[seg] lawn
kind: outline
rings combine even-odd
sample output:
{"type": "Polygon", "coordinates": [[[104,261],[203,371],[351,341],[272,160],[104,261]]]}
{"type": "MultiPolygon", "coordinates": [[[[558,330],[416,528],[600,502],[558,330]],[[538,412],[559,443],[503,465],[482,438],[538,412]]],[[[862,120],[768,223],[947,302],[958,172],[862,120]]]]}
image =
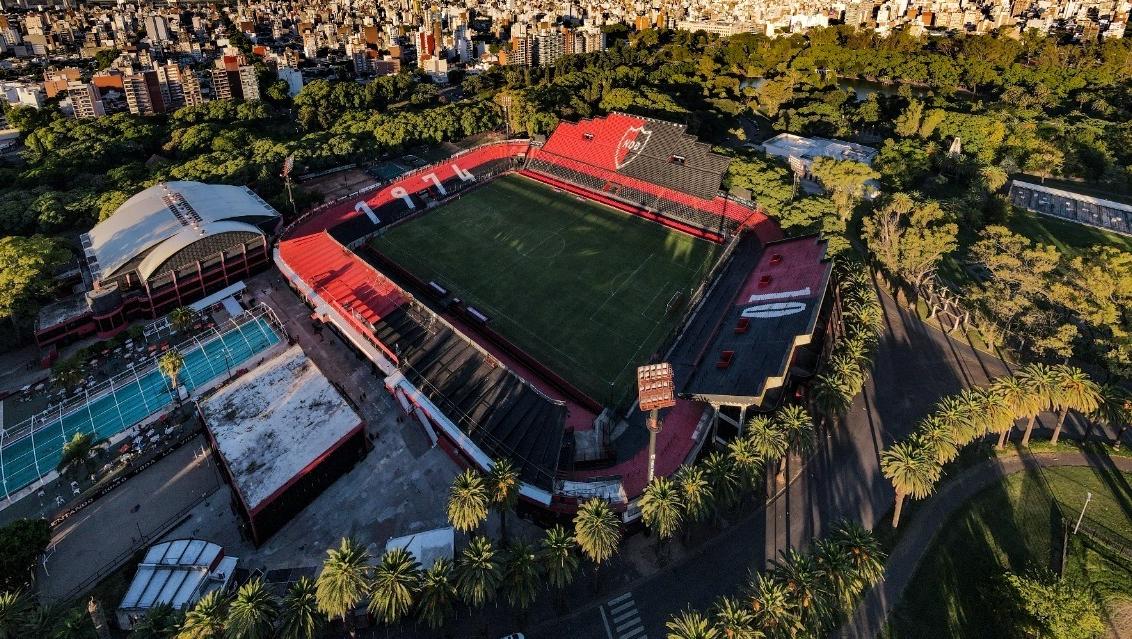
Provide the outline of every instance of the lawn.
{"type": "Polygon", "coordinates": [[[373,241],[374,247],[424,281],[435,280],[489,316],[492,327],[599,402],[616,402],[629,390],[636,366],[647,362],[680,319],[681,312],[666,313],[669,301],[678,290],[686,296],[698,287],[718,256],[717,245],[561,192],[520,176],[506,175],[416,219],[393,228],[373,241]]]}
{"type": "MultiPolygon", "coordinates": [[[[1132,538],[1132,474],[1080,468],[1044,469],[1045,482],[1034,471],[1015,474],[975,497],[944,524],[892,617],[889,638],[966,637],[1013,637],[1003,625],[1001,614],[990,603],[996,578],[1005,570],[1023,572],[1033,566],[1049,567],[1058,529],[1051,505],[1055,499],[1067,515],[1079,513],[1088,491],[1094,495],[1086,514],[1086,523],[1101,524],[1132,538]]],[[[1072,541],[1065,574],[1090,581],[1112,606],[1118,601],[1132,599],[1132,561],[1078,534],[1072,541]]]]}

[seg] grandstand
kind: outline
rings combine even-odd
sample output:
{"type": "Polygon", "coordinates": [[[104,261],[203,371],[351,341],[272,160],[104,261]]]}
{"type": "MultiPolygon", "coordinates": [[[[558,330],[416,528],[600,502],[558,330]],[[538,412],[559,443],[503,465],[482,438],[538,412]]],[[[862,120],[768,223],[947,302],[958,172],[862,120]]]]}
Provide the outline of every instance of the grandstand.
{"type": "Polygon", "coordinates": [[[763,246],[782,238],[778,228],[753,205],[718,192],[729,163],[675,124],[616,113],[606,117],[561,124],[542,145],[519,139],[487,144],[413,171],[309,213],[283,232],[275,261],[293,288],[314,310],[312,317],[330,326],[380,370],[389,391],[434,440],[462,464],[488,470],[499,458],[509,458],[520,468],[524,500],[569,513],[580,498],[601,494],[633,516],[629,503],[641,492],[647,455],[640,413],[610,397],[577,388],[561,360],[530,345],[539,340],[571,352],[608,349],[622,315],[658,328],[646,348],[629,351],[627,369],[662,357],[675,363],[682,395],[657,440],[657,471],[665,475],[699,451],[723,407],[769,409],[784,398],[792,375],[812,370],[811,362],[799,362],[799,345],[816,342],[829,274],[822,243],[784,244],[767,257],[763,246]],[[745,309],[736,300],[765,294],[786,295],[801,280],[810,288],[803,299],[786,301],[805,310],[787,320],[755,321],[749,334],[726,324],[745,309]],[[594,320],[609,332],[602,344],[577,342],[578,328],[594,320]],[[692,276],[672,295],[669,261],[677,259],[692,276]],[[759,360],[753,368],[738,358],[730,369],[716,364],[727,349],[759,360]],[[657,229],[618,212],[667,226],[660,242],[640,239],[657,229]],[[526,302],[528,313],[512,299],[489,298],[492,283],[526,302]],[[634,277],[645,270],[663,273],[661,285],[634,277]],[[555,299],[545,299],[547,289],[579,288],[555,299]],[[515,323],[532,335],[533,339],[516,338],[515,323]],[[608,435],[620,423],[619,437],[613,446],[608,435]],[[600,291],[600,306],[584,303],[600,291]],[[614,272],[601,281],[592,269],[614,272]]]}

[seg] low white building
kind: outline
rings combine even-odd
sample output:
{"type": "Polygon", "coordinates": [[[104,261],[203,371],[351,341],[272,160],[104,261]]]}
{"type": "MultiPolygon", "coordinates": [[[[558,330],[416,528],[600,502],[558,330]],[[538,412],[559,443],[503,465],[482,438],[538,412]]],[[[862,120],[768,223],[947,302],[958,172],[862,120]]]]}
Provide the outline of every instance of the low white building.
{"type": "Polygon", "coordinates": [[[201,598],[212,591],[227,589],[238,561],[236,557],[226,556],[222,547],[214,543],[198,539],[180,539],[156,544],[149,548],[116,612],[118,627],[128,630],[158,604],[168,604],[175,610],[184,611],[190,608],[201,598]]]}

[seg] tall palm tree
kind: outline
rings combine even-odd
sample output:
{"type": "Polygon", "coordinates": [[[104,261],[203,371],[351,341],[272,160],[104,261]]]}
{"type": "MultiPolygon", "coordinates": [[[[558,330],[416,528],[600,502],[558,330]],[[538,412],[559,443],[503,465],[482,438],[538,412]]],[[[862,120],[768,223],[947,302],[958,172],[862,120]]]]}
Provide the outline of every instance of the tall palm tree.
{"type": "Polygon", "coordinates": [[[1056,403],[1059,409],[1058,417],[1051,438],[1051,443],[1057,444],[1066,416],[1070,410],[1075,410],[1087,415],[1095,411],[1102,401],[1101,388],[1094,382],[1079,368],[1063,365],[1054,369],[1057,382],[1056,403]]]}
{"type": "Polygon", "coordinates": [[[317,589],[315,581],[304,575],[291,585],[282,599],[280,613],[280,626],[279,630],[281,639],[312,639],[320,633],[325,625],[326,617],[318,608],[317,589]]]}
{"type": "MultiPolygon", "coordinates": [[[[788,450],[803,458],[816,448],[816,430],[812,420],[805,408],[799,405],[791,405],[779,409],[773,419],[774,424],[785,433],[789,446],[788,450]]],[[[780,458],[778,474],[781,482],[784,478],[786,470],[786,455],[780,458]]]]}
{"type": "Polygon", "coordinates": [[[181,613],[167,603],[161,603],[147,610],[145,615],[131,626],[129,639],[169,639],[176,635],[182,620],[181,613]]]}
{"type": "Polygon", "coordinates": [[[85,609],[81,607],[76,607],[65,611],[59,618],[50,635],[43,635],[55,639],[90,639],[95,633],[91,618],[85,609]]]}
{"type": "Polygon", "coordinates": [[[762,573],[756,573],[747,586],[747,596],[757,627],[772,637],[796,637],[803,629],[798,605],[791,592],[784,583],[769,575],[762,573]]]}
{"type": "Polygon", "coordinates": [[[754,453],[759,458],[767,462],[774,461],[781,467],[781,461],[788,453],[790,444],[787,434],[776,422],[764,416],[754,416],[748,422],[744,434],[754,453]]]}
{"type": "Polygon", "coordinates": [[[672,617],[666,622],[667,634],[667,639],[718,639],[720,635],[719,631],[711,621],[700,612],[692,610],[685,610],[672,617]]]}
{"type": "Polygon", "coordinates": [[[384,553],[374,572],[374,577],[370,589],[370,600],[368,609],[376,618],[385,623],[394,624],[408,613],[413,603],[413,597],[418,588],[421,574],[420,565],[409,551],[403,548],[396,548],[384,553]]]}
{"type": "Polygon", "coordinates": [[[220,639],[224,636],[225,624],[227,617],[227,602],[218,591],[212,591],[200,598],[197,602],[186,614],[176,639],[220,639]]]}
{"type": "Polygon", "coordinates": [[[229,607],[226,623],[226,638],[231,639],[270,639],[274,634],[274,626],[279,614],[279,602],[273,593],[267,588],[262,580],[257,578],[246,583],[239,588],[229,607]]]}
{"type": "Polygon", "coordinates": [[[469,468],[456,476],[450,489],[447,510],[449,520],[456,529],[462,532],[468,532],[474,530],[486,519],[488,512],[489,497],[486,485],[481,475],[474,470],[469,468]]]}
{"type": "Polygon", "coordinates": [[[930,458],[927,451],[908,442],[898,442],[881,453],[881,469],[886,478],[890,480],[895,490],[895,507],[893,519],[893,528],[898,526],[905,496],[910,496],[915,499],[921,499],[930,494],[941,470],[935,460],[930,458]]]}
{"type": "Polygon", "coordinates": [[[426,623],[430,628],[435,629],[441,627],[449,619],[455,615],[457,596],[457,592],[452,573],[452,562],[446,558],[440,558],[422,574],[418,602],[418,618],[426,623]]]}
{"type": "Polygon", "coordinates": [[[316,595],[318,610],[329,617],[341,618],[351,637],[356,635],[351,615],[352,611],[368,594],[371,570],[369,551],[351,538],[344,537],[337,548],[328,549],[322,570],[316,581],[316,595]]]}
{"type": "Polygon", "coordinates": [[[509,605],[514,608],[526,609],[535,599],[542,584],[542,576],[539,569],[538,557],[533,546],[524,541],[519,541],[509,548],[506,554],[503,571],[502,588],[503,594],[509,605]]]}
{"type": "Polygon", "coordinates": [[[501,579],[501,574],[498,557],[498,552],[487,537],[475,536],[463,550],[456,563],[454,574],[457,589],[464,601],[471,606],[481,606],[494,599],[501,579]]]}
{"type": "Polygon", "coordinates": [[[1037,415],[1042,411],[1051,409],[1059,397],[1060,392],[1059,383],[1059,374],[1052,368],[1043,364],[1038,363],[1025,365],[1016,375],[1034,397],[1034,401],[1030,409],[1021,414],[1028,419],[1021,442],[1022,447],[1028,446],[1037,415]]]}
{"type": "Polygon", "coordinates": [[[169,382],[171,391],[176,402],[180,404],[180,394],[177,389],[179,375],[183,368],[184,364],[184,359],[180,352],[175,349],[171,349],[161,356],[158,361],[158,368],[162,374],[166,377],[169,382]]]}
{"type": "Polygon", "coordinates": [[[954,431],[950,424],[946,422],[937,414],[931,414],[919,423],[913,436],[917,439],[917,445],[923,448],[931,458],[935,460],[937,464],[945,464],[957,456],[960,444],[954,431]]]}
{"type": "Polygon", "coordinates": [[[1041,399],[1031,388],[1020,379],[1012,375],[1007,375],[995,379],[991,384],[992,392],[986,395],[987,401],[996,401],[1001,403],[1002,413],[994,415],[993,422],[1000,434],[997,446],[1002,450],[1018,417],[1032,414],[1036,415],[1041,409],[1041,399]],[[1005,415],[1010,415],[1008,420],[1005,415]]]}
{"type": "Polygon", "coordinates": [[[845,414],[851,405],[855,394],[847,381],[837,376],[835,372],[832,371],[818,374],[811,386],[810,395],[812,401],[817,410],[823,417],[823,425],[827,428],[832,427],[834,420],[845,414]]]}
{"type": "Polygon", "coordinates": [[[765,635],[754,627],[754,614],[746,604],[733,597],[723,596],[714,604],[712,614],[715,626],[724,639],[762,639],[765,635]]]}
{"type": "Polygon", "coordinates": [[[735,471],[738,475],[744,495],[758,485],[763,468],[763,459],[759,457],[752,443],[745,437],[740,436],[733,439],[728,443],[727,454],[735,471]]]}
{"type": "Polygon", "coordinates": [[[62,472],[80,473],[83,469],[90,467],[96,448],[93,437],[90,433],[82,432],[76,432],[71,439],[64,443],[56,470],[62,472]]]}
{"type": "Polygon", "coordinates": [[[829,591],[832,600],[836,602],[839,610],[847,612],[852,609],[853,602],[860,591],[850,553],[837,542],[829,538],[812,540],[812,555],[823,576],[824,581],[829,591]]]}
{"type": "Polygon", "coordinates": [[[1086,441],[1091,436],[1094,424],[1099,423],[1118,428],[1115,446],[1119,447],[1122,437],[1132,421],[1132,395],[1122,388],[1111,384],[1106,384],[1098,389],[1099,398],[1097,407],[1088,415],[1089,427],[1085,437],[1086,441]]]}
{"type": "Polygon", "coordinates": [[[502,544],[507,545],[507,514],[514,509],[518,501],[520,477],[518,472],[509,459],[501,458],[495,462],[487,478],[487,486],[492,506],[497,510],[500,520],[502,544]]]}
{"type": "Polygon", "coordinates": [[[829,590],[825,575],[813,556],[792,549],[781,552],[781,557],[771,561],[775,578],[784,585],[797,605],[800,620],[803,626],[816,635],[834,617],[831,604],[832,594],[829,590]]]}
{"type": "Polygon", "coordinates": [[[712,490],[702,466],[694,464],[687,464],[680,467],[673,478],[678,488],[686,517],[689,521],[696,522],[704,521],[710,513],[712,498],[712,490]]]}
{"type": "Polygon", "coordinates": [[[595,569],[614,555],[621,540],[621,527],[617,516],[606,501],[596,498],[591,498],[581,503],[574,520],[574,536],[580,548],[595,563],[595,569]]]}
{"type": "Polygon", "coordinates": [[[950,431],[956,446],[960,448],[985,433],[985,427],[982,423],[978,409],[980,396],[971,389],[965,389],[957,395],[944,397],[936,405],[933,413],[940,423],[946,426],[950,431]]]}
{"type": "Polygon", "coordinates": [[[32,601],[21,591],[0,591],[0,639],[17,639],[23,636],[21,634],[28,621],[33,609],[32,601]]]}
{"type": "Polygon", "coordinates": [[[638,502],[644,524],[656,534],[656,551],[659,558],[661,544],[673,536],[680,527],[684,514],[678,489],[668,477],[656,477],[644,490],[638,502]]]}
{"type": "Polygon", "coordinates": [[[170,312],[168,317],[170,325],[178,332],[183,332],[191,326],[196,317],[196,312],[187,307],[177,307],[170,312]]]}
{"type": "Polygon", "coordinates": [[[853,574],[857,584],[856,588],[860,592],[878,582],[884,575],[886,557],[876,537],[858,523],[850,521],[843,521],[836,524],[828,537],[847,552],[853,569],[853,574]]]}
{"type": "Polygon", "coordinates": [[[740,480],[728,457],[720,451],[714,451],[702,460],[704,472],[711,489],[713,497],[713,503],[717,517],[721,515],[721,509],[729,508],[736,503],[739,492],[740,480]]]}
{"type": "Polygon", "coordinates": [[[539,550],[539,558],[549,583],[554,588],[561,589],[571,584],[577,573],[579,560],[576,551],[576,542],[566,529],[557,525],[546,531],[539,550]]]}

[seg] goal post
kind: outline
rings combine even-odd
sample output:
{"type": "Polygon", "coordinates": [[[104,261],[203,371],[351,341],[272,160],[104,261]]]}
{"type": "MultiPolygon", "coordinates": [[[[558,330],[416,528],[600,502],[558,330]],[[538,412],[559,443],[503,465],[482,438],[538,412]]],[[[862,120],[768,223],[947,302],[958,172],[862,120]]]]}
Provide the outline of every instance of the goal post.
{"type": "Polygon", "coordinates": [[[686,295],[684,289],[676,289],[669,299],[666,306],[666,315],[670,316],[679,311],[683,306],[686,299],[686,295]]]}

